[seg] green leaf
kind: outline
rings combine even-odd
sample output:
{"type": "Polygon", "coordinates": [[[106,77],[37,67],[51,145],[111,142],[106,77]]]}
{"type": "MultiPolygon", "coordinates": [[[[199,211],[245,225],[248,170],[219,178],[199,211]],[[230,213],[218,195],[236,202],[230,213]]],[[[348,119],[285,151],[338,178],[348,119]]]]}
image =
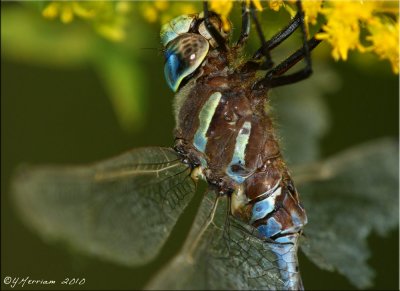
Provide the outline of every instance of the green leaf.
{"type": "Polygon", "coordinates": [[[373,230],[382,236],[398,224],[399,215],[398,180],[399,171],[398,166],[398,143],[391,139],[383,139],[363,144],[345,151],[323,162],[311,165],[294,168],[294,178],[302,195],[301,197],[308,215],[309,222],[305,229],[306,238],[301,246],[302,249],[311,260],[321,268],[329,270],[336,270],[345,276],[355,285],[360,288],[365,288],[371,285],[374,272],[367,263],[370,254],[367,243],[367,237],[373,230]]]}

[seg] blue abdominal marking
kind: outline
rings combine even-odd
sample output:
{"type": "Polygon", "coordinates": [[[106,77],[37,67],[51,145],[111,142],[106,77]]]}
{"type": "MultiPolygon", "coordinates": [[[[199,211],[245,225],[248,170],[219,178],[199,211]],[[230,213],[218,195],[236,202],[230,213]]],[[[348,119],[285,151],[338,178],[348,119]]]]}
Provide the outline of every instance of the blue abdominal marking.
{"type": "Polygon", "coordinates": [[[246,171],[244,171],[245,161],[245,152],[249,139],[251,131],[251,122],[245,121],[236,138],[235,148],[231,161],[227,168],[227,173],[235,182],[242,184],[247,177],[249,173],[246,171]],[[239,170],[233,169],[232,165],[233,166],[238,166],[239,170]]]}
{"type": "Polygon", "coordinates": [[[252,210],[252,216],[250,221],[250,225],[251,224],[255,221],[263,218],[273,211],[275,207],[275,203],[276,197],[280,195],[281,193],[281,187],[280,187],[274,191],[270,196],[265,199],[262,200],[255,203],[252,210]]]}
{"type": "Polygon", "coordinates": [[[282,226],[280,223],[278,223],[274,217],[272,217],[268,219],[266,224],[258,226],[257,228],[260,233],[264,236],[268,238],[269,238],[281,232],[282,226]]]}
{"type": "Polygon", "coordinates": [[[194,138],[193,143],[197,150],[204,153],[208,139],[206,136],[207,131],[211,122],[213,116],[222,96],[221,92],[216,92],[211,95],[207,101],[203,106],[199,114],[199,126],[195,134],[194,138]]]}
{"type": "Polygon", "coordinates": [[[270,244],[270,246],[277,257],[277,261],[280,271],[283,280],[287,282],[287,285],[285,285],[285,289],[290,290],[294,290],[299,288],[297,280],[293,280],[298,272],[297,255],[297,251],[296,240],[298,239],[298,235],[289,235],[276,239],[277,244],[270,244]]]}

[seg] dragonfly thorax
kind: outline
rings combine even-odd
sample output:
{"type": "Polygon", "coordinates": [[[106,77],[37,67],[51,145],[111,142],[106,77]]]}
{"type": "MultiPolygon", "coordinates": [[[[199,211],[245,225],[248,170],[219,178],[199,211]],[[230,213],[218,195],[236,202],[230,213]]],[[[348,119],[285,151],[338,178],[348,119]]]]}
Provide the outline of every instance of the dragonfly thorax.
{"type": "Polygon", "coordinates": [[[177,126],[175,132],[176,144],[175,148],[182,157],[194,168],[198,167],[208,183],[217,189],[218,194],[231,196],[231,214],[258,228],[263,237],[274,238],[284,241],[286,236],[300,231],[307,220],[304,210],[299,203],[299,199],[280,152],[270,116],[265,110],[264,103],[260,103],[261,93],[250,88],[255,76],[241,74],[230,66],[229,61],[230,57],[226,54],[221,53],[209,55],[203,67],[201,77],[191,79],[176,95],[175,105],[177,126]]]}

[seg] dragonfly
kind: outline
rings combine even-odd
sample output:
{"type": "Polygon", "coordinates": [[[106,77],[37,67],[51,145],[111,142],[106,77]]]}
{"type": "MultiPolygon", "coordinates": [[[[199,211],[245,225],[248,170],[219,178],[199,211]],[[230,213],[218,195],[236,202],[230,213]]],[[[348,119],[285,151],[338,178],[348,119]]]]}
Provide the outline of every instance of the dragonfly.
{"type": "MultiPolygon", "coordinates": [[[[330,191],[347,192],[350,185],[354,200],[365,194],[372,197],[383,186],[366,191],[370,184],[355,183],[351,173],[358,172],[360,178],[379,173],[383,168],[392,173],[396,171],[393,157],[397,155],[395,143],[388,140],[366,145],[324,161],[295,169],[290,173],[282,156],[269,114],[264,107],[270,89],[304,80],[312,73],[310,51],[321,42],[313,37],[307,40],[301,3],[297,1],[298,12],[291,22],[269,40],[265,39],[253,5],[242,3],[242,25],[239,38],[233,45],[229,44],[229,31],[224,30],[221,18],[204,4],[204,12],[196,15],[185,15],[174,19],[162,28],[161,35],[166,61],[164,70],[167,83],[176,94],[174,104],[176,122],[174,148],[151,147],[135,149],[116,157],[90,165],[65,167],[53,166],[28,167],[20,170],[13,181],[14,197],[21,216],[43,236],[62,239],[91,254],[129,266],[142,265],[154,259],[168,239],[180,216],[197,192],[199,180],[204,180],[208,187],[184,246],[171,262],[148,283],[148,289],[241,289],[294,290],[303,289],[297,256],[300,241],[304,241],[304,251],[311,258],[327,268],[332,266],[322,258],[331,258],[336,246],[343,245],[343,238],[334,236],[325,244],[318,243],[327,232],[322,223],[310,224],[307,239],[302,234],[309,217],[318,220],[322,210],[349,218],[349,209],[341,208],[349,196],[327,195],[317,205],[314,201],[325,185],[330,185],[330,191]],[[274,66],[270,53],[298,29],[302,32],[303,46],[279,64],[274,66]],[[250,34],[251,21],[255,26],[262,45],[249,61],[237,62],[250,34]],[[306,68],[291,74],[284,74],[303,58],[306,68]],[[301,198],[294,181],[310,194],[301,198]]],[[[391,197],[391,188],[381,192],[382,197],[391,197]]],[[[331,228],[340,230],[342,224],[332,223],[331,228]]],[[[393,185],[393,175],[388,177],[387,185],[393,185]]],[[[372,209],[381,208],[375,202],[372,209]]]]}

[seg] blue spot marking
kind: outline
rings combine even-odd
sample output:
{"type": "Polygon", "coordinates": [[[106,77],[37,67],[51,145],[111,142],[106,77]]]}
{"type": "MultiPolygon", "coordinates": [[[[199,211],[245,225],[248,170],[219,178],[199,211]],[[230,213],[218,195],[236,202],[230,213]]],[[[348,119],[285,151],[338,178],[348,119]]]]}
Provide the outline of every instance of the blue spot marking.
{"type": "Polygon", "coordinates": [[[280,223],[278,223],[274,217],[272,217],[268,219],[266,224],[265,225],[261,225],[257,227],[258,231],[264,236],[269,238],[275,235],[281,231],[282,227],[280,223]]]}
{"type": "Polygon", "coordinates": [[[227,174],[229,175],[231,179],[240,184],[241,184],[245,181],[246,177],[247,176],[243,176],[232,171],[233,170],[228,169],[227,174]]]}
{"type": "Polygon", "coordinates": [[[292,219],[293,225],[297,227],[302,226],[303,224],[300,218],[295,211],[292,211],[291,215],[292,219]]]}
{"type": "Polygon", "coordinates": [[[204,153],[206,146],[207,142],[207,138],[202,136],[201,134],[196,132],[194,139],[194,145],[199,151],[204,153]]]}
{"type": "Polygon", "coordinates": [[[202,157],[198,158],[200,159],[201,166],[202,168],[206,168],[207,166],[207,161],[202,157]]]}
{"type": "Polygon", "coordinates": [[[290,243],[292,242],[292,238],[288,236],[282,236],[275,239],[275,241],[279,243],[290,243]]]}
{"type": "Polygon", "coordinates": [[[276,197],[280,195],[281,193],[281,189],[280,187],[274,191],[270,196],[265,199],[255,203],[252,210],[252,216],[250,222],[251,223],[252,223],[257,220],[263,218],[273,211],[275,204],[276,197]]]}
{"type": "Polygon", "coordinates": [[[252,223],[257,220],[263,218],[271,212],[274,208],[274,203],[268,199],[264,199],[264,200],[258,202],[254,204],[252,211],[252,215],[250,223],[252,223]]]}

